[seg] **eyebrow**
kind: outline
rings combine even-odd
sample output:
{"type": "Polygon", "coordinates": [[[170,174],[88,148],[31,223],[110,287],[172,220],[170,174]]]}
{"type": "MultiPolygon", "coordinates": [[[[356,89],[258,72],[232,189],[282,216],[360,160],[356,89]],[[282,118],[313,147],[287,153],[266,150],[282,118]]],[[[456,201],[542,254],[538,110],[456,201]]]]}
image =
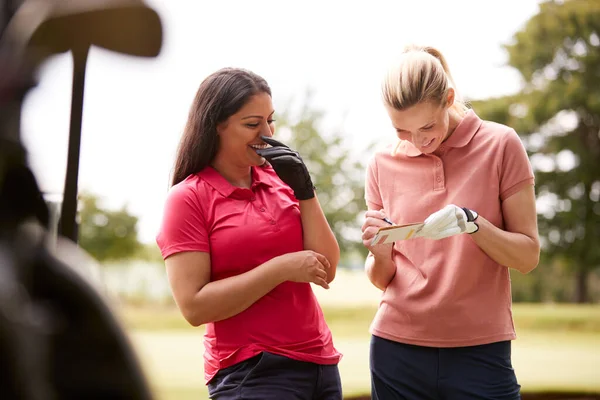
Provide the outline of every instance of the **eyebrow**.
{"type": "MultiPolygon", "coordinates": [[[[420,128],[418,129],[422,129],[435,123],[436,122],[435,119],[430,122],[424,125],[420,128]]],[[[398,128],[394,128],[398,131],[405,131],[404,129],[398,128]]]]}
{"type": "MultiPolygon", "coordinates": [[[[262,119],[263,117],[260,115],[251,115],[249,116],[248,116],[241,118],[243,120],[253,118],[258,118],[262,119]]],[[[274,111],[272,111],[269,115],[269,117],[273,115],[274,113],[274,111]]]]}

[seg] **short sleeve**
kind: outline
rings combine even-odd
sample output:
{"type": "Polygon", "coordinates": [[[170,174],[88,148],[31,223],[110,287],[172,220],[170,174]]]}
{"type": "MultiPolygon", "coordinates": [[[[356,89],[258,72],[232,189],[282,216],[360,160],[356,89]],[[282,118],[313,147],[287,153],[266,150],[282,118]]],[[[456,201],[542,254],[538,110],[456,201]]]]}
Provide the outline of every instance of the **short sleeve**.
{"type": "Polygon", "coordinates": [[[374,206],[380,209],[383,208],[383,203],[379,189],[378,176],[376,156],[373,156],[367,166],[366,176],[365,181],[365,199],[368,207],[371,208],[374,206]]]}
{"type": "Polygon", "coordinates": [[[501,159],[500,167],[500,199],[503,201],[519,191],[526,186],[534,184],[534,174],[525,148],[519,136],[514,130],[510,130],[506,135],[505,140],[505,144],[501,159]]]}
{"type": "Polygon", "coordinates": [[[165,203],[163,216],[161,226],[156,239],[159,248],[164,259],[175,253],[187,251],[192,251],[209,252],[208,231],[204,215],[194,188],[191,186],[180,184],[172,187],[169,192],[165,203]]]}

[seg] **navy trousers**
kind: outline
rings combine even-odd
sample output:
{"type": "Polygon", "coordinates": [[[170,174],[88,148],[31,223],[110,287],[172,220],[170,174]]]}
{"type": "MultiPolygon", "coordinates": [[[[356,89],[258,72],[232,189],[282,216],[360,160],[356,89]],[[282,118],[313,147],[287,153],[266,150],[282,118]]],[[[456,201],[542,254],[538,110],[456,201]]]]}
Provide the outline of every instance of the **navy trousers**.
{"type": "Polygon", "coordinates": [[[408,345],[372,336],[370,348],[370,363],[372,387],[372,400],[468,400],[473,399],[520,400],[520,387],[511,363],[511,342],[507,341],[475,346],[452,348],[439,348],[408,345]]]}
{"type": "Polygon", "coordinates": [[[342,400],[342,392],[340,376],[337,365],[322,365],[294,360],[287,357],[264,352],[254,357],[219,371],[215,377],[208,384],[210,400],[342,400]]]}

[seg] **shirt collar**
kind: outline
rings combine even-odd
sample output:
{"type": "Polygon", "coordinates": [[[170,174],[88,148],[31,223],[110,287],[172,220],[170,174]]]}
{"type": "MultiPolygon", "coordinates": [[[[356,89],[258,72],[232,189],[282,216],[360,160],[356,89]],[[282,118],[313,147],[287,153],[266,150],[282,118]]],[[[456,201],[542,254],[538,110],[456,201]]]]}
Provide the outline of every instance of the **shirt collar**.
{"type": "MultiPolygon", "coordinates": [[[[239,191],[248,191],[248,189],[237,187],[228,182],[218,171],[211,166],[208,166],[201,171],[198,175],[206,182],[225,197],[229,197],[233,194],[239,191]]],[[[268,186],[272,186],[270,182],[267,180],[268,176],[262,169],[262,167],[251,167],[252,184],[251,189],[254,189],[261,185],[268,186]]]]}
{"type": "MultiPolygon", "coordinates": [[[[482,121],[471,108],[467,112],[450,137],[440,145],[440,149],[447,147],[454,147],[456,148],[463,147],[468,144],[480,128],[482,121]]],[[[403,141],[398,145],[398,150],[402,153],[410,157],[415,157],[422,154],[420,150],[419,150],[408,141],[403,141]]]]}

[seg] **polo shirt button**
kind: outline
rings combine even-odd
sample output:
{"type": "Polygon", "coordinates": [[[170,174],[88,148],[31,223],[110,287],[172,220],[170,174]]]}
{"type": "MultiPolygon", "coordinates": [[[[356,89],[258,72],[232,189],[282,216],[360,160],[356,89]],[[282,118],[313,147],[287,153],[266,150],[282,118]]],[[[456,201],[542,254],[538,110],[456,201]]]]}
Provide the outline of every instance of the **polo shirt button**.
{"type": "Polygon", "coordinates": [[[442,180],[442,179],[439,175],[437,178],[437,182],[441,182],[442,180]]]}
{"type": "Polygon", "coordinates": [[[254,196],[250,198],[250,201],[255,201],[255,197],[254,196]]]}
{"type": "Polygon", "coordinates": [[[262,207],[258,210],[261,212],[265,212],[265,208],[263,207],[262,207]]]}
{"type": "Polygon", "coordinates": [[[270,223],[273,225],[277,224],[275,223],[277,222],[273,219],[271,219],[270,223]]]}
{"type": "Polygon", "coordinates": [[[439,167],[442,165],[441,161],[438,161],[437,164],[438,168],[439,167]]]}

